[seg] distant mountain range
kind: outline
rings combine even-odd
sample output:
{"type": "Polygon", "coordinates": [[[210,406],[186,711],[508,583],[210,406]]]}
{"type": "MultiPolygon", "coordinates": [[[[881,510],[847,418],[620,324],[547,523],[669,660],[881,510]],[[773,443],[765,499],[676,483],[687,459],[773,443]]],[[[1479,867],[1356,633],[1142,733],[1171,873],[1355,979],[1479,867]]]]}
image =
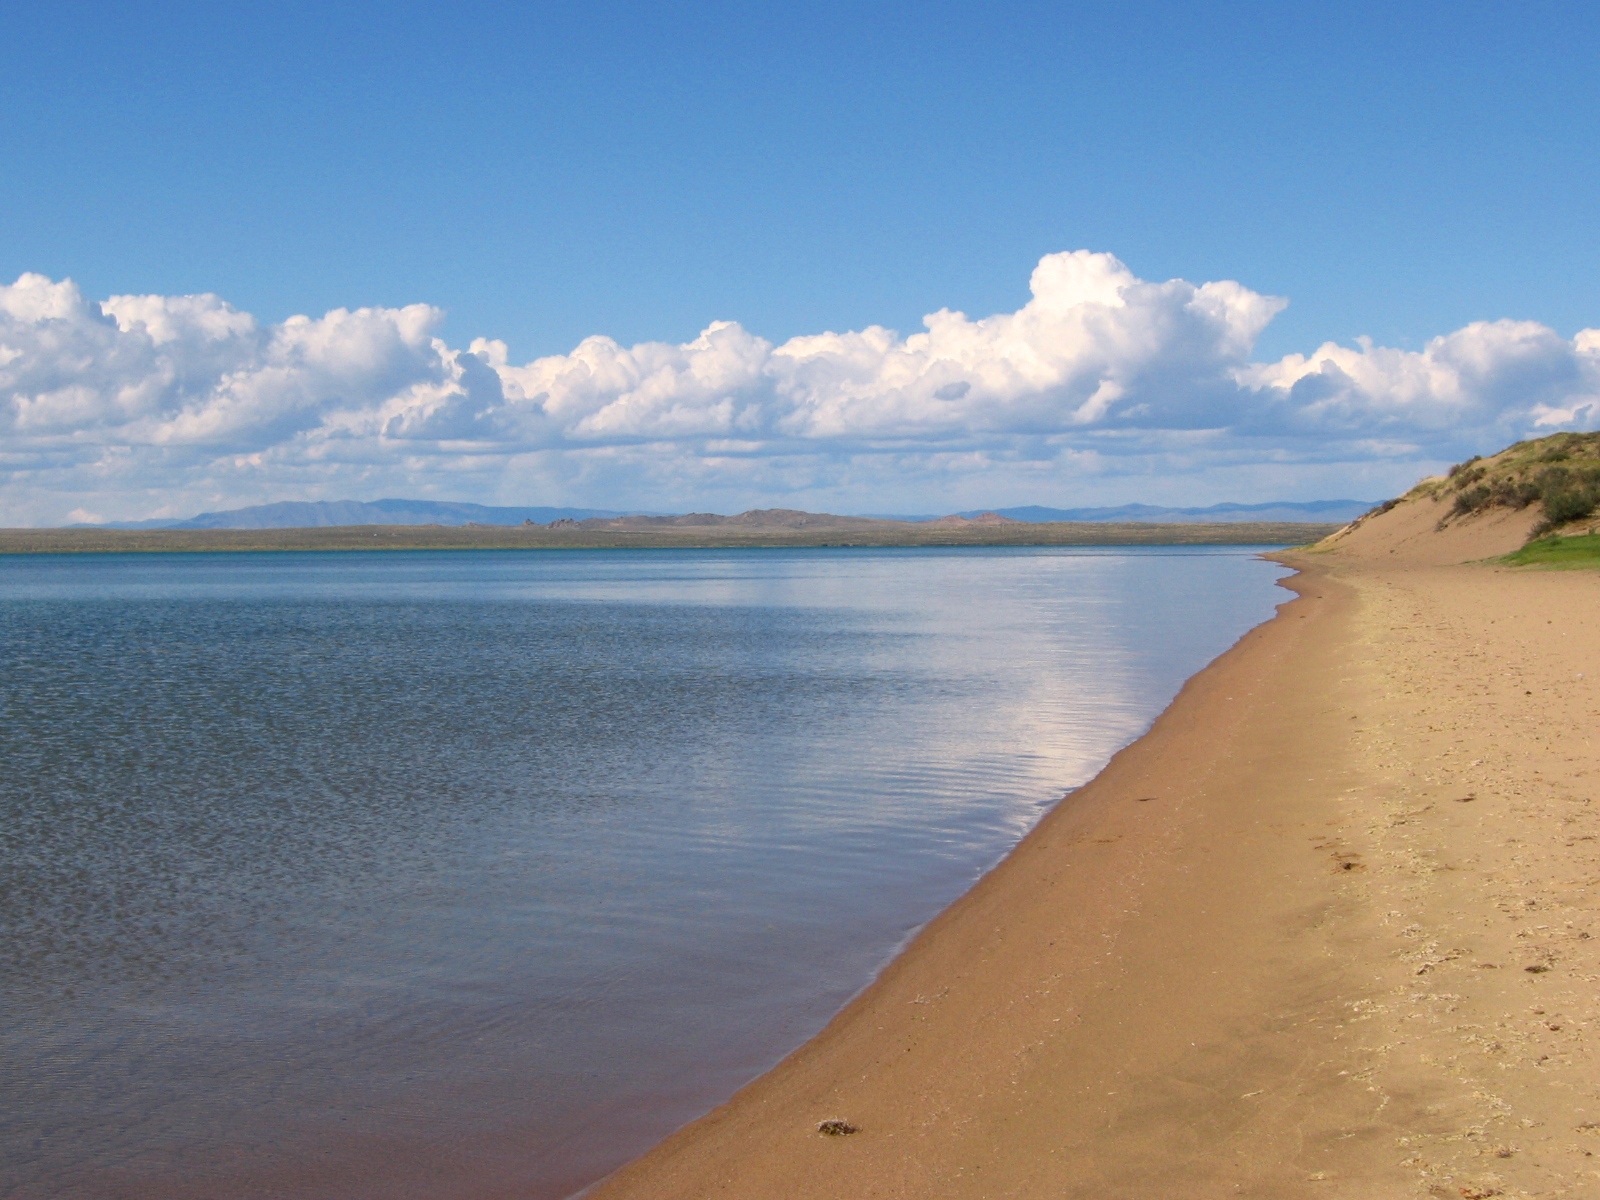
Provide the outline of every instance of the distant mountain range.
{"type": "MultiPolygon", "coordinates": [[[[734,518],[701,513],[681,516],[569,507],[501,507],[459,502],[386,499],[368,502],[350,501],[283,502],[201,514],[191,518],[106,523],[105,528],[182,530],[310,528],[367,525],[445,526],[547,524],[556,521],[600,521],[633,518],[629,525],[811,524],[818,515],[771,509],[734,518]]],[[[1219,504],[1201,508],[1176,508],[1136,504],[1112,507],[1062,509],[1034,506],[965,511],[951,516],[971,519],[994,516],[1027,523],[1064,522],[1146,522],[1150,523],[1283,522],[1346,523],[1374,507],[1375,502],[1348,500],[1254,504],[1219,504]]],[[[947,518],[928,516],[871,518],[921,522],[947,518]]],[[[866,518],[831,518],[834,522],[866,518]]]]}
{"type": "Polygon", "coordinates": [[[529,521],[542,525],[558,519],[581,520],[589,518],[633,515],[624,511],[561,507],[502,507],[460,502],[387,499],[367,502],[349,501],[283,502],[201,514],[192,518],[108,523],[102,527],[124,529],[251,529],[310,528],[367,525],[519,525],[529,521]]]}

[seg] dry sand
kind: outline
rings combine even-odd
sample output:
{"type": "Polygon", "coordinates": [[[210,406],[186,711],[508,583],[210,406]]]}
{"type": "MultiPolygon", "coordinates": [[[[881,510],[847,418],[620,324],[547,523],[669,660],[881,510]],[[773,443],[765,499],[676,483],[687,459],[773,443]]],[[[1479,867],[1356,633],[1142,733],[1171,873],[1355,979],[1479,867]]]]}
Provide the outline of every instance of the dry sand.
{"type": "Polygon", "coordinates": [[[1007,860],[939,918],[824,1032],[732,1099],[591,1191],[598,1198],[1233,1197],[1600,1196],[1600,917],[1600,752],[1600,574],[1453,565],[1515,547],[1531,517],[1497,517],[1437,535],[1438,508],[1420,501],[1364,523],[1325,553],[1292,555],[1300,597],[1193,680],[1148,734],[1050,814],[1007,860]],[[818,1133],[828,1119],[858,1128],[844,1137],[818,1133]]]}

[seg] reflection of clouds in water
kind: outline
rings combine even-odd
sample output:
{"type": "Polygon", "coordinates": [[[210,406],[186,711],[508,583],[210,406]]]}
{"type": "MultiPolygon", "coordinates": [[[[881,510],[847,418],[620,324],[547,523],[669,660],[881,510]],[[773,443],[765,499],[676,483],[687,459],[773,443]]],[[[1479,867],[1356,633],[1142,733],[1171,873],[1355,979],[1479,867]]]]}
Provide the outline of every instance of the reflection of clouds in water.
{"type": "MultiPolygon", "coordinates": [[[[769,758],[759,770],[792,801],[768,824],[743,828],[746,840],[782,840],[799,825],[859,834],[916,821],[951,846],[992,848],[1026,829],[1049,803],[1094,774],[1114,751],[1141,731],[1192,671],[1231,644],[1246,628],[1271,615],[1274,593],[1237,594],[1244,579],[1271,578],[1282,570],[1231,549],[1223,551],[949,552],[794,554],[777,563],[708,556],[691,571],[681,562],[662,562],[660,572],[585,584],[588,597],[680,604],[713,598],[723,605],[845,610],[856,639],[836,669],[898,694],[894,708],[874,710],[871,722],[834,724],[795,761],[769,758]],[[1181,553],[1183,586],[1172,587],[1173,561],[1181,553]],[[870,794],[870,806],[843,802],[845,794],[870,794]]],[[[735,763],[723,754],[701,766],[708,796],[719,792],[735,763]]]]}

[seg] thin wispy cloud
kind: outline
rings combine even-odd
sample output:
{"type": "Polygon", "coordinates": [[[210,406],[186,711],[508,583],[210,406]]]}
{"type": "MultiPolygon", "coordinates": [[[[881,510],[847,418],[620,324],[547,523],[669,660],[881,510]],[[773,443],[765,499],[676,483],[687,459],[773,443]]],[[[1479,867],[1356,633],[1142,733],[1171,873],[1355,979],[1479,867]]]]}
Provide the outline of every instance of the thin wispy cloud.
{"type": "Polygon", "coordinates": [[[1600,329],[1568,339],[1535,322],[1474,322],[1413,352],[1361,342],[1260,363],[1251,357],[1257,338],[1286,302],[1232,282],[1142,281],[1112,255],[1081,251],[1045,256],[1031,276],[1031,300],[1017,311],[977,319],[941,309],[910,337],[879,327],[770,342],[731,322],[716,322],[689,343],[624,345],[596,335],[565,354],[514,364],[503,343],[482,339],[454,348],[438,335],[443,313],[426,305],[359,309],[265,324],[214,296],[120,296],[96,303],[71,283],[28,274],[0,292],[0,503],[5,524],[159,515],[274,499],[405,494],[488,500],[673,507],[725,497],[737,503],[830,499],[835,507],[944,509],[962,501],[1018,502],[1092,498],[1119,476],[1192,481],[1188,499],[1249,499],[1296,463],[1302,479],[1345,479],[1354,465],[1370,479],[1498,444],[1527,432],[1600,425],[1600,329]]]}

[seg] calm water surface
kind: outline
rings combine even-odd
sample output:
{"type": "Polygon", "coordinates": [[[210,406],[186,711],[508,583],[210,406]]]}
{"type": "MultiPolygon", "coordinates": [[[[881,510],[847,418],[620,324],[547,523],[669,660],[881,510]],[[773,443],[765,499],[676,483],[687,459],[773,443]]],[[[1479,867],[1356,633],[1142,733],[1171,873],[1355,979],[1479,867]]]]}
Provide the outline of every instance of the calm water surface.
{"type": "Polygon", "coordinates": [[[721,1099],[817,1030],[908,936],[1003,855],[1046,809],[1145,728],[1187,677],[1273,611],[1283,570],[1237,548],[677,551],[0,557],[0,1195],[23,1197],[531,1198],[566,1196],[721,1099]]]}

